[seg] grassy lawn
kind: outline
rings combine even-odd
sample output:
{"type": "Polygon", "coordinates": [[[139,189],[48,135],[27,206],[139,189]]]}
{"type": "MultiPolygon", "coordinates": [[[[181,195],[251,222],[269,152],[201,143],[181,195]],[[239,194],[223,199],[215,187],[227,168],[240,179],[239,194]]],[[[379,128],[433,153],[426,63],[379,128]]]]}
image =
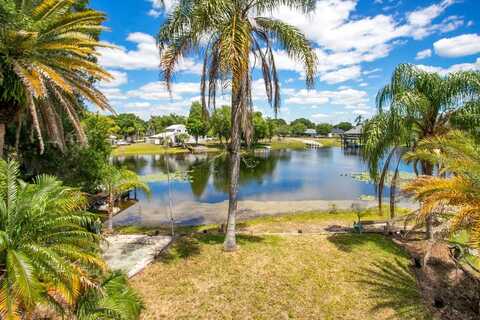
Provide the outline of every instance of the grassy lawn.
{"type": "MultiPolygon", "coordinates": [[[[119,146],[113,150],[112,155],[116,156],[125,155],[148,154],[162,154],[166,153],[170,154],[185,153],[189,152],[189,150],[184,148],[178,147],[168,147],[159,145],[144,143],[140,143],[136,144],[132,144],[127,146],[119,146]]],[[[220,150],[212,146],[208,146],[207,151],[210,152],[215,152],[220,150]]]]}
{"type": "MultiPolygon", "coordinates": [[[[206,233],[191,233],[178,239],[171,248],[143,272],[132,279],[132,284],[142,296],[147,306],[142,319],[430,319],[418,293],[415,280],[409,269],[409,260],[404,252],[388,239],[379,235],[364,235],[348,234],[324,235],[304,233],[300,235],[268,235],[260,233],[243,233],[238,237],[240,248],[236,253],[223,253],[222,248],[223,236],[211,230],[206,233]]],[[[242,228],[263,226],[265,233],[281,223],[324,223],[318,212],[299,215],[261,218],[245,223],[242,228]]],[[[341,213],[338,220],[350,218],[349,213],[341,213]]]]}

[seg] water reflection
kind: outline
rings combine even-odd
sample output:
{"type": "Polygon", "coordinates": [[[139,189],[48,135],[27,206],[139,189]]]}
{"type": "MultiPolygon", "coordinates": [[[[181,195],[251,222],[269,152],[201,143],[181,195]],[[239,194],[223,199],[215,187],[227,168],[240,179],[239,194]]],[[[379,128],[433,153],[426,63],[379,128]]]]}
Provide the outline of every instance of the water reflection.
{"type": "MultiPolygon", "coordinates": [[[[367,166],[359,155],[337,148],[325,148],[316,150],[298,151],[276,151],[255,153],[244,156],[241,163],[240,187],[239,198],[245,200],[341,200],[356,199],[362,195],[373,195],[375,191],[374,185],[352,179],[350,174],[354,172],[365,171],[367,166]]],[[[173,181],[172,185],[177,199],[207,203],[221,202],[228,199],[228,160],[226,155],[210,154],[182,154],[178,155],[149,155],[117,157],[113,160],[116,165],[124,166],[142,175],[166,173],[169,166],[170,173],[187,172],[189,179],[182,181],[173,181]]],[[[150,183],[153,193],[152,201],[160,205],[166,195],[166,181],[150,183]]]]}

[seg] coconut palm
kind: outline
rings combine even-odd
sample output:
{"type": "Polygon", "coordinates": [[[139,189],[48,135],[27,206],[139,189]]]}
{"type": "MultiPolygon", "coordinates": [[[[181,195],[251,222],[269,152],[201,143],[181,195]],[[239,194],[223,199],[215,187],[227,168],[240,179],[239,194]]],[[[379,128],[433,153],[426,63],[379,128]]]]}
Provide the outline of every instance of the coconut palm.
{"type": "Polygon", "coordinates": [[[86,138],[78,119],[79,98],[85,99],[104,109],[111,109],[105,96],[92,85],[92,79],[105,80],[112,77],[96,63],[93,58],[97,53],[96,48],[103,45],[96,39],[96,35],[104,28],[100,25],[105,19],[105,14],[92,10],[74,11],[75,0],[43,0],[39,1],[29,0],[22,1],[10,0],[1,0],[0,5],[0,87],[0,156],[3,156],[6,125],[14,121],[18,122],[16,130],[20,130],[22,121],[29,119],[38,138],[40,150],[43,153],[44,145],[42,130],[46,132],[52,142],[63,149],[64,139],[61,114],[65,114],[75,128],[80,142],[85,144],[86,138]]]}
{"type": "Polygon", "coordinates": [[[183,56],[195,48],[203,56],[203,67],[200,87],[202,108],[215,107],[215,100],[220,84],[222,88],[228,87],[231,91],[231,136],[229,148],[230,162],[230,182],[227,230],[224,246],[225,250],[231,251],[236,249],[235,224],[237,205],[238,182],[240,163],[240,147],[242,135],[247,143],[251,143],[252,133],[252,70],[257,62],[261,69],[268,99],[276,113],[280,106],[280,87],[278,74],[276,69],[274,49],[283,48],[292,59],[304,65],[307,86],[313,86],[317,60],[311,44],[298,29],[284,22],[271,17],[274,10],[283,5],[306,12],[314,8],[315,0],[181,0],[160,30],[158,37],[158,43],[161,55],[161,66],[163,77],[169,90],[176,66],[183,56]]]}
{"type": "Polygon", "coordinates": [[[415,199],[423,203],[418,213],[419,220],[423,220],[429,216],[443,213],[446,208],[455,213],[449,222],[449,228],[451,232],[467,229],[470,233],[472,245],[480,249],[480,145],[471,137],[460,131],[453,131],[445,135],[426,139],[420,142],[416,150],[406,154],[405,158],[409,161],[421,160],[438,166],[440,176],[420,176],[406,185],[405,191],[413,195],[415,199]]]}
{"type": "Polygon", "coordinates": [[[141,180],[139,176],[135,172],[125,169],[116,167],[112,165],[107,165],[102,172],[102,188],[105,192],[107,196],[108,216],[108,232],[113,232],[113,221],[112,221],[115,205],[115,203],[122,194],[136,188],[140,189],[150,195],[150,190],[147,184],[141,180]]]}
{"type": "Polygon", "coordinates": [[[31,185],[19,179],[19,171],[17,162],[0,160],[0,319],[24,319],[40,305],[48,305],[61,309],[73,303],[81,290],[95,285],[92,274],[105,269],[104,262],[97,256],[99,237],[87,230],[87,225],[93,221],[94,216],[85,212],[86,199],[83,194],[75,189],[63,186],[61,182],[50,176],[38,176],[31,185]]]}
{"type": "Polygon", "coordinates": [[[116,271],[106,276],[101,282],[98,288],[92,288],[84,292],[77,301],[74,313],[77,320],[94,320],[98,319],[109,320],[135,320],[139,318],[143,305],[141,299],[135,291],[129,286],[127,277],[120,272],[116,271]]]}
{"type": "MultiPolygon", "coordinates": [[[[370,174],[378,183],[378,195],[379,205],[381,207],[385,177],[389,172],[390,167],[393,163],[394,172],[391,189],[391,214],[394,214],[394,197],[400,159],[402,154],[407,150],[415,150],[418,142],[425,138],[429,138],[444,134],[451,129],[451,120],[457,115],[463,114],[474,106],[478,106],[474,102],[480,99],[480,74],[476,72],[457,72],[444,76],[434,73],[427,72],[413,65],[402,64],[395,69],[390,83],[380,90],[377,96],[377,102],[378,114],[365,123],[363,133],[364,155],[368,162],[370,174]]],[[[433,167],[429,162],[421,161],[413,161],[414,172],[420,172],[424,175],[433,175],[433,167]]],[[[427,235],[431,237],[430,221],[427,225],[427,235]]]]}

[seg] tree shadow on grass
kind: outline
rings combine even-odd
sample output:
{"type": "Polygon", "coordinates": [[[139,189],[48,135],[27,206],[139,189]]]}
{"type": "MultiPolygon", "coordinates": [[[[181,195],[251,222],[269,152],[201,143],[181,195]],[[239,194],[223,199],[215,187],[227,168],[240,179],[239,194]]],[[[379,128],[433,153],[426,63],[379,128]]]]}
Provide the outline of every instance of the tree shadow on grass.
{"type": "Polygon", "coordinates": [[[368,297],[376,303],[372,308],[371,312],[378,312],[385,309],[391,309],[395,312],[387,319],[413,319],[422,320],[433,319],[422,302],[422,297],[417,286],[416,278],[407,265],[406,265],[396,258],[395,261],[379,261],[357,273],[359,277],[358,283],[368,288],[368,297]]]}
{"type": "MultiPolygon", "coordinates": [[[[165,251],[159,256],[159,260],[165,263],[169,263],[181,259],[186,259],[201,254],[201,247],[205,245],[216,245],[223,244],[225,235],[220,233],[197,233],[195,234],[190,234],[181,236],[174,240],[174,243],[165,251]]],[[[237,244],[241,246],[253,243],[265,242],[264,236],[262,237],[251,235],[237,235],[237,244]]]]}
{"type": "Polygon", "coordinates": [[[382,235],[376,234],[368,234],[341,233],[337,234],[333,234],[327,237],[327,240],[333,244],[340,250],[344,252],[350,253],[355,250],[359,250],[363,248],[367,251],[379,249],[380,250],[397,255],[405,255],[405,252],[391,241],[390,239],[382,235]]]}

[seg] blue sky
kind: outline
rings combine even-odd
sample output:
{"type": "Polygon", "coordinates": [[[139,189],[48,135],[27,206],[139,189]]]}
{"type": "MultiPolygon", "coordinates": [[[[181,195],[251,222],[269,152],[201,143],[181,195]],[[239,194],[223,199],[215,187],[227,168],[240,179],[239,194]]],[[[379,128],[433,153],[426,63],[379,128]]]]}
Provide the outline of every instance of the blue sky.
{"type": "MultiPolygon", "coordinates": [[[[300,28],[314,44],[319,60],[319,72],[314,90],[305,90],[301,66],[291,60],[281,51],[276,52],[277,66],[280,70],[282,107],[279,117],[290,121],[300,117],[307,117],[318,123],[327,122],[352,121],[358,114],[368,117],[375,113],[375,94],[387,82],[395,66],[400,63],[414,63],[427,70],[444,74],[457,70],[480,70],[480,28],[477,23],[480,17],[480,0],[318,0],[316,10],[307,17],[281,7],[274,16],[300,28]]],[[[172,95],[169,95],[160,79],[158,66],[159,60],[154,38],[164,20],[166,13],[174,7],[175,0],[165,0],[166,5],[164,10],[158,0],[91,0],[91,6],[108,14],[106,25],[111,30],[102,34],[102,41],[117,45],[117,49],[101,49],[100,63],[116,77],[111,83],[101,83],[100,86],[118,112],[132,112],[147,120],[150,116],[172,113],[187,114],[192,101],[197,100],[199,95],[199,74],[201,67],[199,57],[186,57],[178,67],[172,95]]],[[[273,115],[266,100],[263,82],[256,73],[253,87],[255,108],[268,116],[273,115]]],[[[221,99],[228,103],[229,99],[227,94],[221,99]]]]}

